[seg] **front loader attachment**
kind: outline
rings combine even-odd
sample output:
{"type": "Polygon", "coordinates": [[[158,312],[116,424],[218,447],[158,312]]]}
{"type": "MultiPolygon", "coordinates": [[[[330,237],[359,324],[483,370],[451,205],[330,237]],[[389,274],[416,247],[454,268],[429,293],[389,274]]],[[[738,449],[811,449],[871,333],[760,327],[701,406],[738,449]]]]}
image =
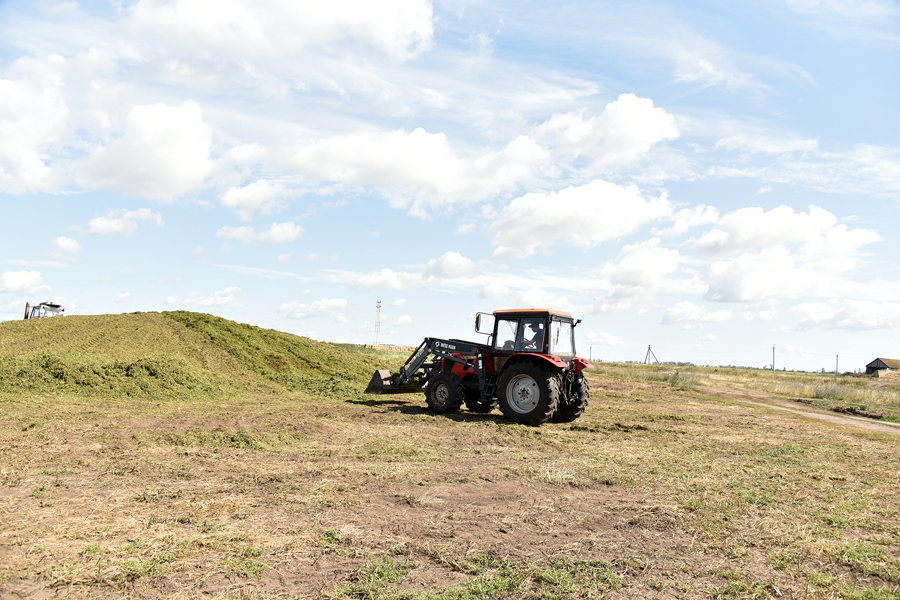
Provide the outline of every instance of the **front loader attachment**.
{"type": "Polygon", "coordinates": [[[374,374],[364,393],[380,395],[385,394],[410,394],[423,393],[426,388],[420,386],[400,383],[400,376],[391,376],[390,370],[377,370],[374,374]]]}

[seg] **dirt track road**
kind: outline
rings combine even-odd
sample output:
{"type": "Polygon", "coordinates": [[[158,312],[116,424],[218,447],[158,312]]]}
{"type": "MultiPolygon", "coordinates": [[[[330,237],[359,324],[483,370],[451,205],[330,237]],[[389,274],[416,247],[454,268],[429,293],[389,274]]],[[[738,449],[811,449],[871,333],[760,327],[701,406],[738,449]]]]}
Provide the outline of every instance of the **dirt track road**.
{"type": "Polygon", "coordinates": [[[799,403],[773,397],[763,393],[724,387],[703,386],[696,389],[699,391],[755,405],[800,415],[836,424],[850,426],[868,431],[884,433],[891,435],[900,435],[900,424],[874,421],[868,418],[833,414],[799,403]]]}

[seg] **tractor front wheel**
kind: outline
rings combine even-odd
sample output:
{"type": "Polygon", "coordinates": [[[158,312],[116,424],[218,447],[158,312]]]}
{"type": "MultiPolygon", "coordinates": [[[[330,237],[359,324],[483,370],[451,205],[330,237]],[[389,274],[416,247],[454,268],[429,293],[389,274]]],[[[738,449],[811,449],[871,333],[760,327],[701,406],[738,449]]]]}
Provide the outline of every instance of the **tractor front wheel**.
{"type": "Polygon", "coordinates": [[[439,414],[453,413],[458,411],[464,399],[464,391],[461,382],[457,376],[447,372],[438,372],[427,386],[425,392],[427,404],[432,411],[439,414]]]}
{"type": "Polygon", "coordinates": [[[498,401],[501,410],[509,420],[522,424],[537,425],[547,422],[556,411],[559,400],[559,383],[557,377],[547,369],[532,363],[519,363],[505,370],[498,384],[498,401]]]}

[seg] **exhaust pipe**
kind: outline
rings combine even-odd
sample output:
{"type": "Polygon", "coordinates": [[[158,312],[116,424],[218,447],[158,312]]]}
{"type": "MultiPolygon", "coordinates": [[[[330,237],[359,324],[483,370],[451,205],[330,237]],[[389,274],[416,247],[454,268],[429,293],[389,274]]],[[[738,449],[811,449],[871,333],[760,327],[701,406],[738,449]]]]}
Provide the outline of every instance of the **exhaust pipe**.
{"type": "Polygon", "coordinates": [[[26,302],[25,313],[24,319],[27,320],[29,317],[30,302],[26,302]]]}

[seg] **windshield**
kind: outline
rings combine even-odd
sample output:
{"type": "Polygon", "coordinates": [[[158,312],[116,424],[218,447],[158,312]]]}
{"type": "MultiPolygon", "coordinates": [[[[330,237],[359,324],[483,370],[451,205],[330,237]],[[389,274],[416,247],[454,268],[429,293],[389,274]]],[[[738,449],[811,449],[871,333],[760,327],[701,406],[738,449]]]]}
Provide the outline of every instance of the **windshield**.
{"type": "Polygon", "coordinates": [[[551,322],[550,335],[550,346],[549,350],[551,354],[559,356],[574,357],[575,355],[574,333],[572,323],[555,320],[551,322]]]}

